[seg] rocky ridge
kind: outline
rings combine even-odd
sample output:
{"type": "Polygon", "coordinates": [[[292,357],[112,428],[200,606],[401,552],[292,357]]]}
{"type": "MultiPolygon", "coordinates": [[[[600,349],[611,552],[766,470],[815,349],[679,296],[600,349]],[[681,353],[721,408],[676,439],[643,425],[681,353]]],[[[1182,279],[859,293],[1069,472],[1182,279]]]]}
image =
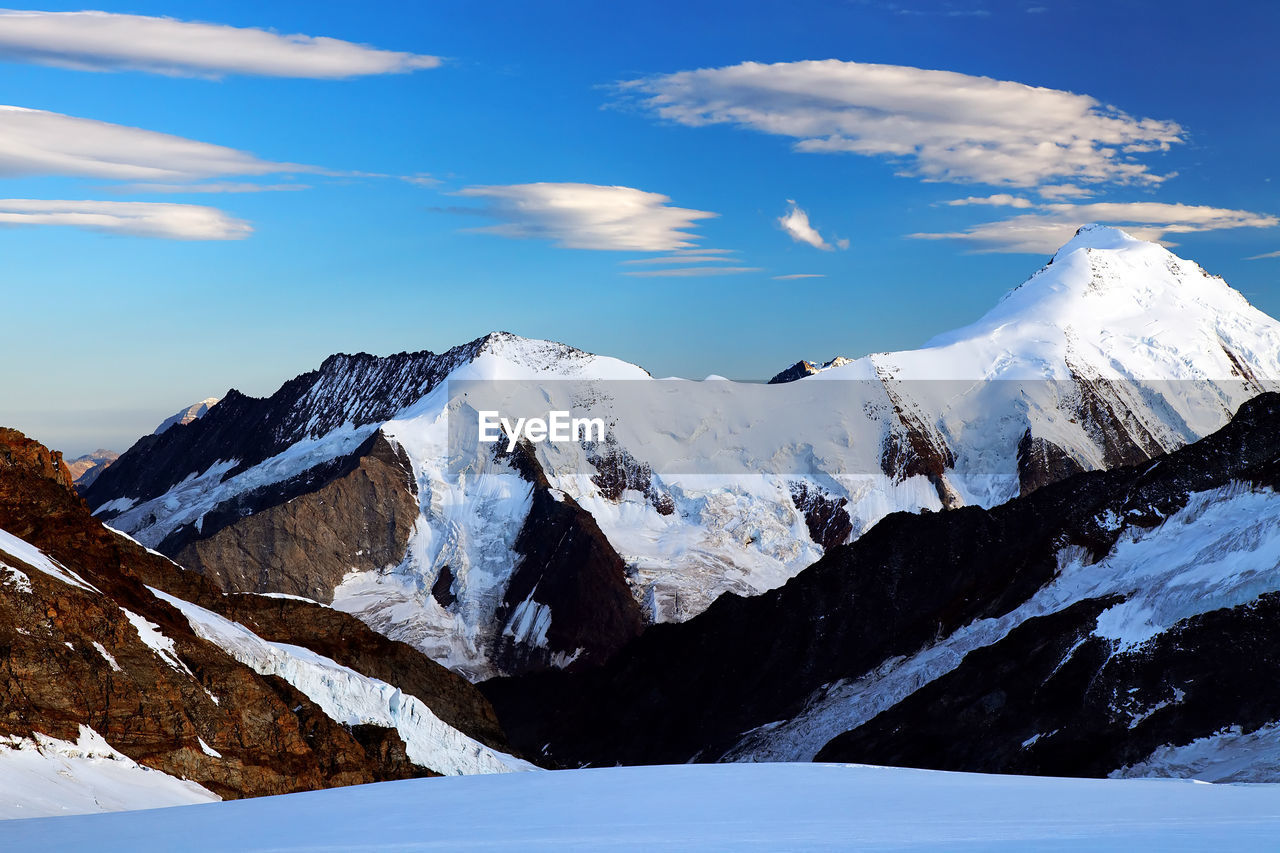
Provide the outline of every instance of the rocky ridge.
{"type": "Polygon", "coordinates": [[[0,551],[0,644],[6,651],[0,670],[0,735],[28,739],[38,733],[74,743],[84,725],[138,764],[198,783],[221,797],[254,796],[430,774],[434,768],[410,760],[397,729],[339,719],[283,677],[261,674],[197,634],[185,616],[151,590],[161,589],[232,619],[247,619],[277,642],[304,647],[375,675],[391,676],[458,727],[499,748],[506,744],[488,703],[466,682],[409,648],[384,639],[353,618],[306,602],[250,596],[227,596],[203,578],[103,527],[89,515],[58,455],[11,430],[0,431],[0,551]]]}

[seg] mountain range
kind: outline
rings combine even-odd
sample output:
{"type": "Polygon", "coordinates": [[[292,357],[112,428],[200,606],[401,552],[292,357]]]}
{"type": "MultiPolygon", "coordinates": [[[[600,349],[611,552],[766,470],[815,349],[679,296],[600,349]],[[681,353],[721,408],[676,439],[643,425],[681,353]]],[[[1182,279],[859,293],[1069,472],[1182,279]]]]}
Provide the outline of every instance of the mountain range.
{"type": "Polygon", "coordinates": [[[71,462],[11,430],[0,433],[0,623],[8,653],[0,762],[25,762],[48,795],[93,810],[97,789],[138,792],[113,807],[195,802],[417,776],[632,764],[827,760],[967,771],[1082,776],[1188,776],[1217,781],[1275,781],[1280,751],[1280,691],[1275,691],[1279,575],[1280,325],[1200,266],[1110,227],[1088,226],[978,321],[909,351],[794,365],[766,384],[657,379],[638,366],[552,342],[496,332],[441,353],[335,355],[261,399],[234,391],[184,410],[78,486],[71,462]],[[475,418],[490,407],[523,415],[562,409],[600,416],[607,434],[573,441],[480,442],[475,418]]]}
{"type": "Polygon", "coordinates": [[[1144,461],[1209,434],[1280,373],[1280,325],[1195,264],[1112,228],[1087,227],[975,324],[936,338],[921,349],[839,361],[800,381],[770,386],[655,379],[633,364],[499,332],[442,353],[336,356],[261,400],[232,391],[201,420],[139,441],[85,493],[97,516],[231,591],[301,595],[338,608],[475,680],[603,661],[651,624],[693,618],[726,591],[749,596],[778,587],[837,545],[855,540],[892,512],[995,505],[1070,474],[1144,461]],[[461,445],[449,429],[474,407],[456,391],[516,388],[527,399],[589,405],[616,425],[600,446],[539,444],[507,456],[461,445]]]}

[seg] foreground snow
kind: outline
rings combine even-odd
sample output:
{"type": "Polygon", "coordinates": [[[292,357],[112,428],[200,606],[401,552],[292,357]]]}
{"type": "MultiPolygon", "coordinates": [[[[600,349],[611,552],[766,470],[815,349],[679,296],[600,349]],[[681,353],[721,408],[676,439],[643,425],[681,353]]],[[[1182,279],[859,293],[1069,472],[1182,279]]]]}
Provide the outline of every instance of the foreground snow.
{"type": "Polygon", "coordinates": [[[140,765],[114,749],[94,730],[82,725],[77,742],[65,741],[37,733],[32,738],[0,737],[0,820],[164,807],[218,801],[217,796],[201,786],[140,765]]]}
{"type": "Polygon", "coordinates": [[[828,849],[1139,850],[1272,849],[1280,832],[1280,786],[1223,786],[1162,780],[1092,780],[978,775],[844,765],[778,764],[645,767],[415,780],[198,806],[116,814],[0,823],[0,848],[11,851],[61,849],[130,850],[413,850],[828,849]]]}

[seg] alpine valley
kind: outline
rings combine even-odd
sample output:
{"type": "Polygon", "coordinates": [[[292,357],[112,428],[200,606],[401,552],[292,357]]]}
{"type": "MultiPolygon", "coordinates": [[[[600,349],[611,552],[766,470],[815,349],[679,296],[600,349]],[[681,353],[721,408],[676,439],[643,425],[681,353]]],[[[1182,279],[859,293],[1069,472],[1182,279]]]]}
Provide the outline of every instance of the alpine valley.
{"type": "Polygon", "coordinates": [[[1108,226],[1087,226],[981,319],[912,351],[795,364],[766,384],[657,379],[638,366],[557,343],[496,332],[441,353],[335,355],[261,400],[233,391],[183,410],[78,487],[62,457],[10,430],[0,437],[0,643],[6,646],[0,761],[41,780],[23,815],[135,808],[433,775],[692,762],[851,762],[946,770],[1067,776],[1192,777],[1207,781],[1280,781],[1280,324],[1194,263],[1108,226]],[[516,389],[542,408],[588,409],[611,425],[604,441],[478,444],[466,424],[485,388],[516,389]]]}

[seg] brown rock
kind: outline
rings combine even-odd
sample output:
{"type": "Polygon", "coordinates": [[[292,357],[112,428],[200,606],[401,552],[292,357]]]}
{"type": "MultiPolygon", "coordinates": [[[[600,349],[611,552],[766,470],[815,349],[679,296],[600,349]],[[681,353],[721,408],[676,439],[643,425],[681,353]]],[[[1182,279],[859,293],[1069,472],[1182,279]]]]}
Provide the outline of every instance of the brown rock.
{"type": "Polygon", "coordinates": [[[318,489],[258,511],[182,548],[175,555],[175,561],[212,579],[222,590],[240,592],[276,592],[302,596],[325,603],[332,602],[333,591],[348,572],[377,570],[401,562],[419,510],[408,460],[379,434],[351,469],[318,489]]]}
{"type": "Polygon", "coordinates": [[[0,469],[20,469],[29,474],[53,481],[69,490],[73,489],[73,479],[61,452],[49,450],[38,442],[28,438],[17,430],[0,427],[0,469]]]}
{"type": "MultiPolygon", "coordinates": [[[[185,617],[153,595],[143,583],[165,588],[183,598],[223,599],[204,578],[186,571],[109,531],[93,519],[57,468],[57,457],[13,431],[3,431],[0,442],[0,527],[37,547],[94,588],[85,589],[48,575],[8,553],[0,560],[27,576],[26,583],[9,571],[0,572],[0,734],[27,736],[36,731],[74,741],[82,724],[93,728],[118,750],[141,764],[197,782],[226,798],[271,794],[421,775],[426,771],[409,763],[396,731],[353,731],[329,718],[310,700],[279,678],[261,676],[193,633],[185,617]],[[166,660],[141,640],[125,609],[157,625],[173,643],[177,661],[166,660]],[[200,739],[222,755],[214,758],[201,748],[200,739]]],[[[348,625],[329,637],[335,649],[354,636],[356,649],[370,648],[369,630],[348,625]]],[[[273,638],[298,643],[281,621],[273,638]]],[[[412,670],[407,652],[400,650],[397,665],[412,670]]],[[[493,714],[484,702],[476,714],[493,714]]],[[[417,664],[425,672],[435,665],[428,661],[417,664]]],[[[310,634],[324,636],[326,631],[313,627],[310,634]]]]}

